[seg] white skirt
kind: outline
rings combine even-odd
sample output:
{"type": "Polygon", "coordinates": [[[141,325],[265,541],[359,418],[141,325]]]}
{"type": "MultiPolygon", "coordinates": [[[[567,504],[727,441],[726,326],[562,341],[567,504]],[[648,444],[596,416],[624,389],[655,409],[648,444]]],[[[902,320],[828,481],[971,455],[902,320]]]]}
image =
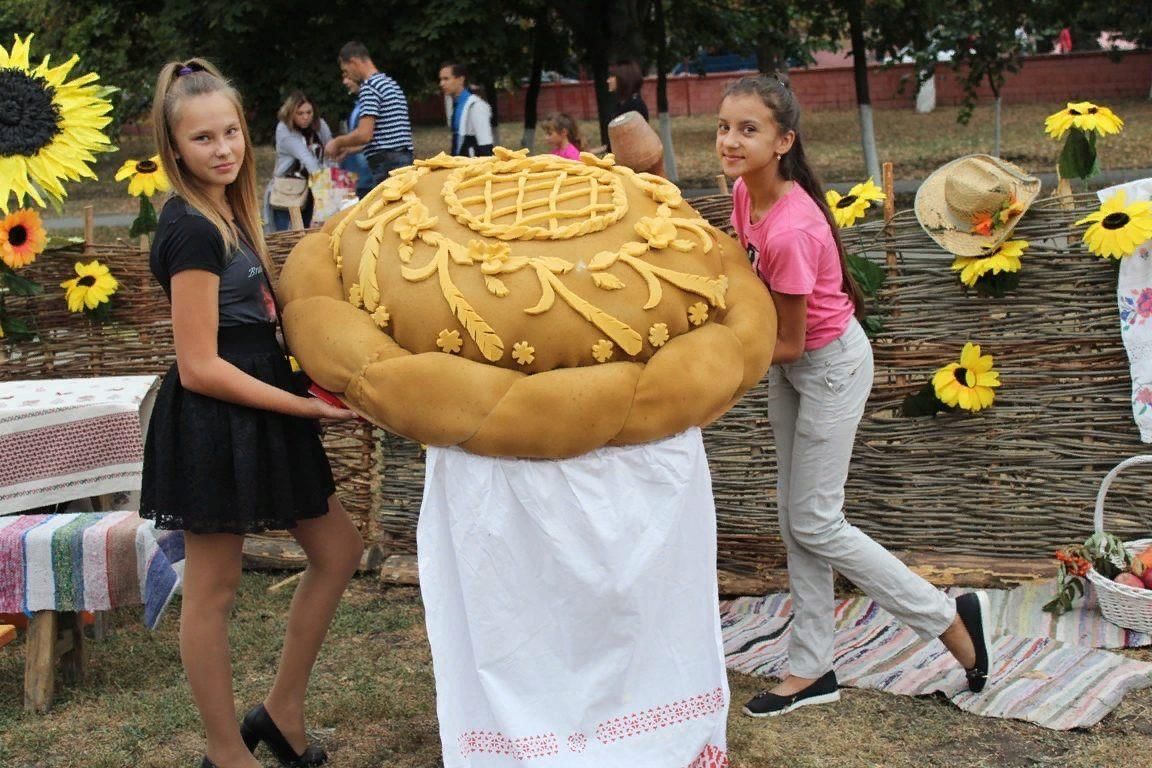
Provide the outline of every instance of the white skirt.
{"type": "Polygon", "coordinates": [[[554,461],[479,457],[455,448],[429,448],[418,534],[419,574],[436,679],[437,706],[445,768],[507,768],[520,765],[547,768],[721,768],[728,765],[725,734],[729,698],[717,601],[715,513],[709,472],[700,431],[694,428],[671,438],[643,445],[600,449],[579,457],[554,461]]]}

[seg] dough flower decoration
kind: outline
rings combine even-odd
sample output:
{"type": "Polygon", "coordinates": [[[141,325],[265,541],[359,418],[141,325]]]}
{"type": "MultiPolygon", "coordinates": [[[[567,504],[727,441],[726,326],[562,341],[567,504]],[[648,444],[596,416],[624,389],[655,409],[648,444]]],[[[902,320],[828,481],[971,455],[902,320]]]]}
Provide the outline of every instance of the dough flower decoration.
{"type": "Polygon", "coordinates": [[[107,97],[117,89],[96,84],[100,76],[90,73],[68,80],[79,59],[74,55],[59,66],[49,66],[49,56],[33,67],[30,56],[32,34],[22,39],[17,34],[10,49],[0,46],[0,161],[0,212],[8,214],[12,197],[17,208],[22,207],[27,197],[43,208],[47,198],[58,203],[67,195],[62,182],[97,177],[89,165],[95,161],[94,153],[114,151],[114,147],[102,131],[110,123],[112,106],[107,97]]]}
{"type": "Polygon", "coordinates": [[[688,312],[688,317],[691,324],[695,326],[699,326],[707,322],[709,313],[708,309],[708,305],[702,302],[697,302],[689,307],[688,312]]]}
{"type": "Polygon", "coordinates": [[[108,319],[111,297],[118,291],[119,283],[111,273],[108,267],[96,260],[89,263],[77,262],[74,267],[77,276],[59,284],[65,291],[65,297],[69,311],[74,313],[85,312],[93,319],[103,321],[108,319]]]}
{"type": "Polygon", "coordinates": [[[917,394],[906,396],[902,406],[902,413],[906,416],[934,415],[939,411],[949,412],[959,409],[975,412],[988,408],[993,404],[995,394],[994,389],[1000,386],[999,374],[993,367],[994,363],[992,355],[981,354],[981,346],[967,341],[961,352],[959,361],[950,363],[938,369],[932,377],[917,394]]]}
{"type": "Polygon", "coordinates": [[[651,345],[656,348],[662,347],[670,338],[670,333],[667,324],[662,322],[652,325],[649,331],[648,340],[651,345]]]}
{"type": "Polygon", "coordinates": [[[372,319],[378,327],[382,329],[386,328],[390,321],[391,317],[389,312],[383,305],[379,305],[370,315],[372,319]]]}
{"type": "Polygon", "coordinates": [[[526,341],[519,341],[514,344],[512,355],[514,360],[519,364],[523,366],[531,365],[535,358],[535,348],[526,341]]]}
{"type": "Polygon", "coordinates": [[[442,330],[438,335],[436,344],[443,352],[451,354],[459,353],[463,346],[461,337],[459,331],[455,330],[442,330]]]}
{"type": "Polygon", "coordinates": [[[139,198],[139,211],[137,217],[131,224],[129,235],[135,237],[156,231],[157,215],[149,197],[156,193],[170,191],[171,185],[157,154],[146,160],[127,160],[115,174],[115,181],[129,180],[128,190],[129,194],[139,198]]]}
{"type": "Polygon", "coordinates": [[[592,346],[592,353],[593,357],[597,362],[602,363],[608,362],[612,359],[614,352],[614,345],[610,340],[602,339],[592,346]]]}
{"type": "Polygon", "coordinates": [[[989,253],[976,257],[956,257],[951,267],[952,271],[957,272],[960,282],[965,286],[975,288],[980,296],[1003,297],[1007,291],[1014,290],[1018,285],[1022,254],[1029,244],[1026,240],[1009,240],[1003,242],[989,253]]]}
{"type": "Polygon", "coordinates": [[[884,192],[873,182],[872,176],[866,182],[854,185],[845,196],[832,189],[825,191],[825,200],[832,212],[837,225],[841,229],[851,227],[860,219],[864,217],[872,202],[879,202],[885,200],[884,192]]]}
{"type": "Polygon", "coordinates": [[[1152,238],[1152,202],[1145,201],[1128,204],[1125,191],[1120,190],[1101,205],[1097,211],[1077,221],[1076,225],[1090,224],[1083,235],[1083,240],[1089,251],[1100,257],[1120,259],[1133,254],[1140,244],[1152,238]]]}
{"type": "Polygon", "coordinates": [[[1099,172],[1096,144],[1098,136],[1117,134],[1122,130],[1124,122],[1108,108],[1086,101],[1066,104],[1066,108],[1047,117],[1045,121],[1045,131],[1053,140],[1065,139],[1058,163],[1058,172],[1061,179],[1081,178],[1087,179],[1099,172]]]}

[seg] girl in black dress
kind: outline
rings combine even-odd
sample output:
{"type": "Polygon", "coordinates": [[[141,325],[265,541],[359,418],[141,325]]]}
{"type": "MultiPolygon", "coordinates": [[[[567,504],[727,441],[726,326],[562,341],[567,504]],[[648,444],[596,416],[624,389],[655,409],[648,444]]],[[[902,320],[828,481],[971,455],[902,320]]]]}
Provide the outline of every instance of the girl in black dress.
{"type": "Polygon", "coordinates": [[[208,62],[197,59],[165,65],[158,78],[152,116],[158,151],[176,194],[164,205],[151,253],[151,270],[170,299],[177,362],[169,369],[157,398],[146,443],[141,516],[155,520],[158,528],[184,530],[186,552],[180,637],[181,658],[208,738],[203,765],[235,768],[260,766],[251,752],[263,740],[283,765],[314,766],[327,760],[323,750],[308,744],[304,726],[304,699],[310,672],[340,597],[359,564],[364,543],[335,494],[331,471],[315,428],[316,418],[349,419],[353,413],[292,392],[291,370],[276,337],[277,307],[271,286],[272,268],[262,236],[252,148],[238,92],[208,62]],[[286,528],[302,546],[310,561],[292,600],[279,667],[270,693],[237,726],[227,625],[240,578],[244,534],[286,528]]]}

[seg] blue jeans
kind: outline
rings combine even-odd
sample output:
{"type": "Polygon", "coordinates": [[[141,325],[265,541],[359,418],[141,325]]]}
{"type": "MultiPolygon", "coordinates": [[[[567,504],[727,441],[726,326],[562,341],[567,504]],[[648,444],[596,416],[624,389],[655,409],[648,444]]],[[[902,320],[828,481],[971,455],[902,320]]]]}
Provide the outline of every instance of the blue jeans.
{"type": "Polygon", "coordinates": [[[389,174],[393,170],[413,164],[414,158],[414,152],[410,149],[405,150],[388,150],[366,155],[367,160],[374,176],[372,187],[386,180],[389,174]]]}

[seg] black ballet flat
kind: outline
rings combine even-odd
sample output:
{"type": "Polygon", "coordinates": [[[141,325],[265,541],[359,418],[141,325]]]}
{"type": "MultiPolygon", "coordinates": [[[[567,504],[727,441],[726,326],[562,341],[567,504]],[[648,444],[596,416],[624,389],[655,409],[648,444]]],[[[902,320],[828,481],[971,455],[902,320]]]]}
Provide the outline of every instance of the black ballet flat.
{"type": "Polygon", "coordinates": [[[311,768],[322,765],[327,762],[328,756],[325,750],[310,743],[302,754],[297,754],[267,712],[262,703],[249,710],[244,717],[240,727],[241,735],[247,748],[253,752],[262,741],[284,768],[311,768]]]}

